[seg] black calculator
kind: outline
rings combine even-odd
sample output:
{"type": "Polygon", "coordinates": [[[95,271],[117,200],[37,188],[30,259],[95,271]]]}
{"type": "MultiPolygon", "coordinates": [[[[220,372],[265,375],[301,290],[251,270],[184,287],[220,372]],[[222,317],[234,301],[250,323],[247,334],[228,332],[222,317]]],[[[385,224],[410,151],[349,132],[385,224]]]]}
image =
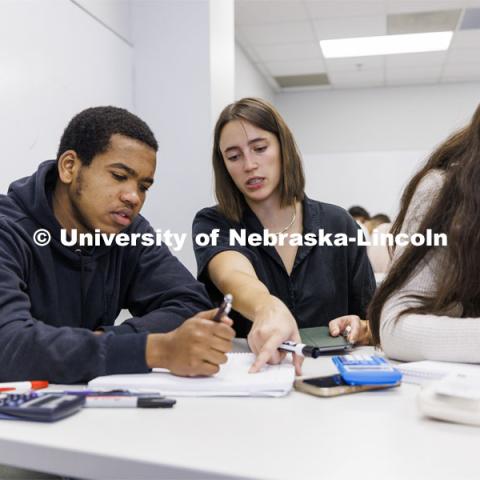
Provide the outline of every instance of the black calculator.
{"type": "Polygon", "coordinates": [[[21,394],[9,393],[0,395],[0,418],[19,419],[46,422],[53,422],[74,414],[84,406],[86,397],[66,394],[48,394],[47,392],[40,394],[34,392],[21,394]]]}

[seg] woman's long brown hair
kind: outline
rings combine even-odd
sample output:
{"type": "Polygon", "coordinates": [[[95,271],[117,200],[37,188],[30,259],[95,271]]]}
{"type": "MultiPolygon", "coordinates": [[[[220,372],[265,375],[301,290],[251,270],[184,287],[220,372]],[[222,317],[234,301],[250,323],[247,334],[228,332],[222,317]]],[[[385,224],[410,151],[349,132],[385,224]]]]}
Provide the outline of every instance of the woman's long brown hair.
{"type": "Polygon", "coordinates": [[[463,306],[464,316],[480,316],[480,105],[476,110],[469,125],[454,134],[435,150],[425,165],[411,180],[403,193],[400,212],[393,225],[392,232],[396,236],[400,231],[413,196],[421,180],[433,169],[444,171],[444,183],[422,221],[418,231],[425,235],[427,229],[431,229],[433,233],[447,233],[448,247],[419,246],[409,245],[395,262],[369,305],[368,314],[374,345],[380,345],[380,319],[383,306],[390,296],[404,285],[422,259],[434,248],[447,248],[446,260],[437,279],[438,289],[430,296],[416,295],[412,297],[421,301],[421,306],[407,309],[403,313],[420,313],[441,314],[453,302],[458,302],[463,306]]]}

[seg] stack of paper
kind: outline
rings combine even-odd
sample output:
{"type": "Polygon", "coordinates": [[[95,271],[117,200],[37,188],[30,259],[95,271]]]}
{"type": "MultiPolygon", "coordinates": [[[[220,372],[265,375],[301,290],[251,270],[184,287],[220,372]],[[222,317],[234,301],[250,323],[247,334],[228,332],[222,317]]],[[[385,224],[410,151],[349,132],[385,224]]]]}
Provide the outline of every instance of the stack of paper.
{"type": "Polygon", "coordinates": [[[419,362],[414,362],[395,365],[395,367],[403,373],[403,382],[407,383],[420,384],[435,380],[439,380],[450,374],[465,374],[480,375],[480,365],[431,361],[417,361],[419,362]]]}
{"type": "Polygon", "coordinates": [[[294,366],[290,363],[283,363],[279,365],[267,365],[261,372],[253,374],[247,372],[256,358],[252,353],[230,353],[226,364],[222,366],[219,373],[210,377],[182,377],[176,376],[163,369],[154,369],[152,373],[142,374],[136,374],[114,375],[98,377],[89,382],[89,386],[95,388],[108,388],[139,389],[158,390],[162,395],[179,396],[267,396],[276,397],[286,395],[292,388],[295,377],[294,366]]]}
{"type": "Polygon", "coordinates": [[[431,384],[435,393],[446,396],[470,400],[480,401],[480,374],[473,375],[463,374],[450,374],[441,380],[431,384]]]}

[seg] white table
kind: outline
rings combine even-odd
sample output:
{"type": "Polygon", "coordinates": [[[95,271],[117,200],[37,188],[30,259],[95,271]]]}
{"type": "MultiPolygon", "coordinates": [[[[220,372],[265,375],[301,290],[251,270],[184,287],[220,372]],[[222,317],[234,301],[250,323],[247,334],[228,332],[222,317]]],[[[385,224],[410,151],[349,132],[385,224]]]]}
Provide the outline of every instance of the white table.
{"type": "MultiPolygon", "coordinates": [[[[391,391],[368,392],[334,398],[319,398],[296,392],[282,398],[180,398],[174,409],[88,409],[55,424],[43,424],[4,421],[0,423],[0,463],[86,479],[119,479],[250,478],[295,480],[306,479],[447,479],[480,479],[480,429],[421,418],[416,406],[417,385],[404,385],[391,391]]],[[[322,375],[336,372],[328,356],[315,360],[308,359],[304,366],[304,375],[322,375]]]]}

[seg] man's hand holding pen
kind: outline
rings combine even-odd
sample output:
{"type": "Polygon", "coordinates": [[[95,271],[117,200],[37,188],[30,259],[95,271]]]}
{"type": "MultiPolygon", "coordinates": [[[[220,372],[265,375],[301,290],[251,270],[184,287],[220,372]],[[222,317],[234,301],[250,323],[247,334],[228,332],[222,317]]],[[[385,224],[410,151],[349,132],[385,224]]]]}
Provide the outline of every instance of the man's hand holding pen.
{"type": "Polygon", "coordinates": [[[224,314],[219,321],[213,321],[217,313],[217,309],[201,312],[187,320],[175,330],[165,334],[151,334],[147,337],[146,360],[149,368],[166,368],[174,374],[182,376],[205,376],[212,375],[218,372],[221,364],[226,363],[227,359],[226,353],[232,350],[232,343],[235,333],[232,327],[233,321],[224,314]]]}

